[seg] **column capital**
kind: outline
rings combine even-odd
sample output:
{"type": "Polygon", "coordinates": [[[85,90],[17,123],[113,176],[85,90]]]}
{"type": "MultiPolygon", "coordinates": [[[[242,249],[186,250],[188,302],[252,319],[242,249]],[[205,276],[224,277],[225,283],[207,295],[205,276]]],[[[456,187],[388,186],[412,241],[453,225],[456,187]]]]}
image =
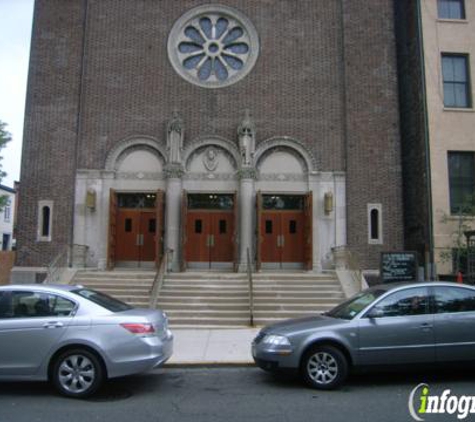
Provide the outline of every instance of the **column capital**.
{"type": "Polygon", "coordinates": [[[253,167],[245,167],[243,166],[238,170],[237,175],[240,180],[245,179],[250,179],[255,180],[257,176],[257,172],[255,168],[253,167]]]}
{"type": "Polygon", "coordinates": [[[165,166],[164,171],[164,172],[166,179],[170,179],[173,178],[177,179],[181,179],[184,174],[184,169],[182,165],[180,164],[170,163],[165,166]]]}

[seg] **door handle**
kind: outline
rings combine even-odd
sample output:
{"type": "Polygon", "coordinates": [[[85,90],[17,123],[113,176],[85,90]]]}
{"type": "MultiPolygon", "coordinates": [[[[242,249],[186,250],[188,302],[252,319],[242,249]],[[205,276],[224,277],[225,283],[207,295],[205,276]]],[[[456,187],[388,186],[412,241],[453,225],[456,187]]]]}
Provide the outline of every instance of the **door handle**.
{"type": "Polygon", "coordinates": [[[281,237],[279,234],[277,237],[277,247],[280,248],[281,246],[281,237]]]}
{"type": "Polygon", "coordinates": [[[214,235],[210,235],[210,246],[213,247],[214,247],[215,244],[214,239],[215,241],[214,236],[214,235]]]}
{"type": "Polygon", "coordinates": [[[43,325],[43,328],[47,329],[56,328],[61,328],[65,325],[61,322],[48,322],[43,325]]]}
{"type": "Polygon", "coordinates": [[[285,247],[285,236],[283,235],[281,235],[281,246],[282,248],[285,247]]]}
{"type": "Polygon", "coordinates": [[[136,246],[140,246],[140,234],[137,234],[136,239],[136,246]]]}

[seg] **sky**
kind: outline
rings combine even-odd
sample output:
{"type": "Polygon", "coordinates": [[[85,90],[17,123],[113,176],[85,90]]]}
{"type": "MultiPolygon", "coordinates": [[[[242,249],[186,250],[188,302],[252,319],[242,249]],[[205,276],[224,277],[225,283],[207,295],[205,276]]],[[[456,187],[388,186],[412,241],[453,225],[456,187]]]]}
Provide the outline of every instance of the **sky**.
{"type": "Polygon", "coordinates": [[[12,140],[0,153],[3,158],[2,162],[3,170],[7,172],[7,176],[0,183],[13,188],[13,182],[20,180],[21,149],[22,145],[24,114],[28,69],[31,32],[34,0],[0,0],[0,120],[8,125],[6,129],[12,136],[12,140]]]}

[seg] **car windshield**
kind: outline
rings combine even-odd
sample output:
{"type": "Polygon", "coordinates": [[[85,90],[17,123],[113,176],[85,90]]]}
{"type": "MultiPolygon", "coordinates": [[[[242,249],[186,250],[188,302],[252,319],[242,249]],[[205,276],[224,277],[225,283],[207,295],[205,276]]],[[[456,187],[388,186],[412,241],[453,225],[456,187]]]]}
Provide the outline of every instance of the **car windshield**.
{"type": "Polygon", "coordinates": [[[133,307],[123,302],[105,294],[100,292],[89,289],[79,289],[71,291],[74,293],[95,303],[96,304],[101,306],[110,311],[115,313],[124,311],[132,309],[133,307]]]}
{"type": "Polygon", "coordinates": [[[388,290],[382,289],[371,289],[360,293],[354,296],[331,310],[323,314],[334,318],[351,320],[352,319],[365,308],[388,290]]]}

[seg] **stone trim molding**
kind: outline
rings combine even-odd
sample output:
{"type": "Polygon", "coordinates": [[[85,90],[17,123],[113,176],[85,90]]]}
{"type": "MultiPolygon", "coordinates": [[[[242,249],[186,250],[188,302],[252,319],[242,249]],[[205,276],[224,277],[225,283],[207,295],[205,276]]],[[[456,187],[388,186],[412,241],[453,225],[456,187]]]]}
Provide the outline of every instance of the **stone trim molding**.
{"type": "Polygon", "coordinates": [[[260,161],[273,149],[281,148],[288,149],[296,153],[297,157],[301,159],[305,165],[307,173],[317,170],[317,161],[312,153],[302,142],[290,137],[285,136],[283,137],[272,137],[260,143],[257,147],[254,157],[254,161],[256,169],[259,168],[260,161]]]}
{"type": "Polygon", "coordinates": [[[120,163],[124,158],[124,154],[130,149],[137,150],[141,148],[151,150],[165,162],[167,155],[165,150],[158,140],[150,136],[136,135],[123,139],[113,146],[109,152],[105,161],[104,170],[115,171],[120,163]]]}

